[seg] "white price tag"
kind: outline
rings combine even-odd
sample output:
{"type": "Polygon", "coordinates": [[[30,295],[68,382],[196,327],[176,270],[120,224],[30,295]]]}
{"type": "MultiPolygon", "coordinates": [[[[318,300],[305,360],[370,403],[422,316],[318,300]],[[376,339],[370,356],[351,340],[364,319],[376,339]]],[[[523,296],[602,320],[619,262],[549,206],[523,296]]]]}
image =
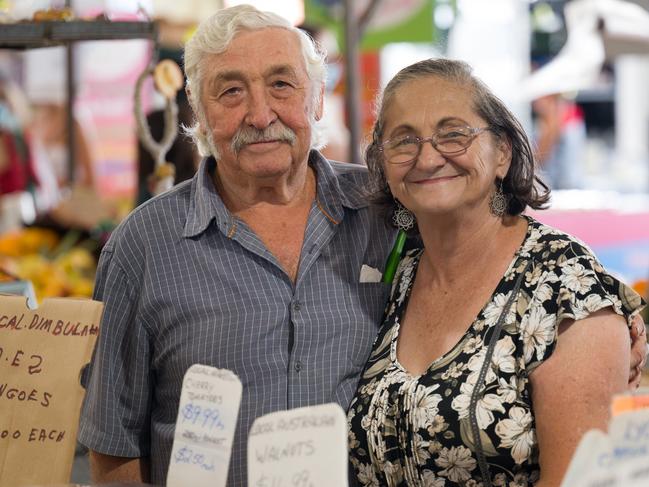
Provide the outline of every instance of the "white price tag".
{"type": "Polygon", "coordinates": [[[242,394],[242,385],[238,377],[231,371],[197,364],[189,368],[184,377],[167,480],[168,487],[178,487],[190,485],[194,487],[222,487],[226,485],[232,446],[242,394]]]}
{"type": "Polygon", "coordinates": [[[589,430],[582,438],[574,454],[568,469],[564,477],[561,487],[574,487],[578,485],[587,485],[583,483],[586,477],[592,475],[602,474],[606,475],[608,472],[600,463],[599,459],[604,455],[608,453],[610,449],[610,440],[607,434],[599,430],[589,430]]]}
{"type": "Polygon", "coordinates": [[[333,486],[348,487],[347,442],[347,426],[346,417],[341,407],[336,404],[322,405],[272,413],[259,418],[254,422],[249,434],[248,447],[248,473],[249,487],[329,487],[333,486]]]}
{"type": "Polygon", "coordinates": [[[621,414],[612,418],[609,428],[609,434],[594,430],[588,432],[582,439],[571,462],[569,469],[562,483],[562,487],[636,487],[649,485],[649,409],[643,409],[621,414]]]}

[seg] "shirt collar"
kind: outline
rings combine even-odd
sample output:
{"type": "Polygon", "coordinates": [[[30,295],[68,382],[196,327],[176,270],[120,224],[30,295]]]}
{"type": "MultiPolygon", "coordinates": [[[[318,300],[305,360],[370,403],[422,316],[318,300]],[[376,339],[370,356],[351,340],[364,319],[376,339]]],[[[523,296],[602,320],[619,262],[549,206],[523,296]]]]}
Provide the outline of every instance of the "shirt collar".
{"type": "MultiPolygon", "coordinates": [[[[309,155],[309,165],[316,171],[317,185],[317,205],[333,223],[338,224],[344,216],[344,208],[357,209],[366,207],[368,203],[364,194],[362,185],[355,182],[353,178],[339,176],[347,172],[364,171],[357,166],[346,163],[331,162],[326,159],[316,150],[312,150],[309,155]]],[[[198,235],[205,231],[213,220],[227,236],[234,223],[234,219],[218,194],[213,183],[213,174],[216,167],[216,161],[210,157],[202,160],[191,184],[191,197],[188,214],[183,233],[183,237],[190,238],[198,235]]]]}
{"type": "Polygon", "coordinates": [[[367,206],[368,204],[363,185],[359,184],[358,179],[367,168],[348,163],[332,162],[323,157],[318,151],[312,150],[309,156],[309,164],[316,171],[317,179],[317,203],[320,209],[324,212],[337,224],[342,220],[345,208],[356,210],[367,206]]]}
{"type": "Polygon", "coordinates": [[[190,204],[183,234],[183,237],[190,238],[196,236],[205,231],[211,222],[215,220],[220,228],[229,228],[232,224],[232,217],[217,192],[214,185],[212,177],[216,166],[216,161],[211,157],[202,160],[192,181],[191,190],[190,204]]]}

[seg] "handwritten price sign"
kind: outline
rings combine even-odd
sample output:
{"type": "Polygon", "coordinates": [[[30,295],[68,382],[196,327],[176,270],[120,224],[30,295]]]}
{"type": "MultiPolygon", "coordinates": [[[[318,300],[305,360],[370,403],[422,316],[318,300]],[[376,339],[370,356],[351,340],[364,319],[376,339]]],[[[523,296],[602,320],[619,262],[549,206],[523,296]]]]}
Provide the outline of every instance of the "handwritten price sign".
{"type": "Polygon", "coordinates": [[[25,297],[11,296],[0,296],[0,485],[68,483],[74,454],[80,409],[84,391],[79,382],[81,367],[90,361],[92,350],[99,331],[99,322],[103,306],[99,301],[68,299],[45,300],[42,306],[35,310],[27,309],[25,297]],[[45,458],[46,462],[33,462],[45,458]]]}
{"type": "Polygon", "coordinates": [[[598,430],[591,430],[584,435],[574,455],[561,487],[646,487],[649,483],[649,409],[642,409],[624,413],[614,417],[611,421],[608,434],[598,430]]]}
{"type": "Polygon", "coordinates": [[[251,429],[248,442],[248,474],[250,487],[324,487],[337,486],[344,487],[348,486],[347,467],[347,437],[346,418],[342,409],[336,404],[323,405],[272,413],[257,419],[251,429]]]}
{"type": "Polygon", "coordinates": [[[221,413],[219,408],[201,407],[200,405],[191,403],[184,406],[181,410],[182,419],[181,423],[186,424],[197,425],[205,429],[212,430],[214,429],[223,431],[226,427],[221,419],[221,413]]]}
{"type": "Polygon", "coordinates": [[[168,487],[177,487],[191,485],[195,487],[224,487],[226,483],[233,439],[242,395],[242,385],[237,376],[230,371],[197,364],[189,368],[184,377],[167,482],[168,487]]]}

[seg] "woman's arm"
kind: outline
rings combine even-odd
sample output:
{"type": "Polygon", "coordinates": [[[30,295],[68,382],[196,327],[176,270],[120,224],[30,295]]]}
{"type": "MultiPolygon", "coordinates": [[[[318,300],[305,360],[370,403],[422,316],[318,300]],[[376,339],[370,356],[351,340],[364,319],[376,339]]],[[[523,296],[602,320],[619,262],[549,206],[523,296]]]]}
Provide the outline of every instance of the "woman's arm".
{"type": "Polygon", "coordinates": [[[629,331],[624,318],[607,308],[594,313],[585,319],[576,321],[568,320],[560,324],[557,345],[552,355],[531,374],[532,397],[540,455],[541,478],[536,487],[558,487],[565,473],[580,439],[588,430],[596,428],[606,431],[610,413],[610,403],[613,395],[626,390],[629,371],[630,349],[629,331]]]}

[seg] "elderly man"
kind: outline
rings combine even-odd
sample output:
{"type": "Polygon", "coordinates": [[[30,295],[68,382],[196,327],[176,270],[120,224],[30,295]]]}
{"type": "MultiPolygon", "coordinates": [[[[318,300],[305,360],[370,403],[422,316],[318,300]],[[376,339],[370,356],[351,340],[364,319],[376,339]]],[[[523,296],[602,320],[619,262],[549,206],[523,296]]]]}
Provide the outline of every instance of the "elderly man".
{"type": "Polygon", "coordinates": [[[367,178],[363,167],[331,163],[312,148],[318,146],[316,124],[322,113],[324,59],[307,36],[276,15],[243,6],[222,10],[202,24],[185,49],[188,94],[198,121],[191,131],[204,158],[195,178],[140,206],[115,232],[102,252],[95,297],[106,304],[81,421],[79,440],[90,448],[95,481],[140,480],[161,484],[165,483],[183,376],[189,365],[200,363],[233,370],[243,382],[243,395],[230,465],[229,485],[246,486],[246,437],[254,419],[269,412],[334,401],[347,408],[375,337],[389,285],[360,278],[363,266],[381,269],[395,236],[362,197],[367,178]]]}
{"type": "Polygon", "coordinates": [[[360,282],[361,266],[382,269],[394,235],[370,209],[363,196],[365,169],[357,166],[331,163],[311,148],[318,144],[314,127],[322,112],[322,96],[325,73],[323,58],[306,35],[278,16],[244,6],[223,10],[202,24],[185,49],[188,93],[199,123],[191,130],[203,155],[212,155],[203,161],[195,178],[142,205],[120,226],[104,249],[97,277],[96,298],[105,302],[100,342],[96,350],[80,427],[80,440],[90,448],[95,480],[138,478],[161,484],[165,482],[183,375],[191,364],[200,363],[233,370],[243,382],[243,395],[229,474],[229,485],[246,485],[246,438],[253,419],[273,411],[330,402],[347,407],[376,334],[389,285],[378,282],[360,282]]]}

